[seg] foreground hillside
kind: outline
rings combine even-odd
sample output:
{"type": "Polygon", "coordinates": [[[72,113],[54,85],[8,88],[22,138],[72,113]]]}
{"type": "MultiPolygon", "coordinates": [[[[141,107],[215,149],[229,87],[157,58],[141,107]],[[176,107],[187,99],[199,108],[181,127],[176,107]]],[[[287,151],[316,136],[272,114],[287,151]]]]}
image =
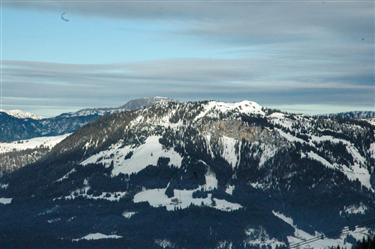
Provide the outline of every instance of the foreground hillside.
{"type": "Polygon", "coordinates": [[[253,102],[248,101],[229,103],[210,101],[179,103],[163,99],[146,109],[113,113],[83,127],[60,143],[41,161],[21,169],[1,180],[0,199],[0,241],[15,248],[25,248],[26,243],[31,248],[121,248],[323,248],[339,245],[348,247],[365,234],[374,232],[375,202],[374,188],[375,146],[374,127],[369,122],[325,117],[314,117],[284,113],[264,108],[253,102]]]}

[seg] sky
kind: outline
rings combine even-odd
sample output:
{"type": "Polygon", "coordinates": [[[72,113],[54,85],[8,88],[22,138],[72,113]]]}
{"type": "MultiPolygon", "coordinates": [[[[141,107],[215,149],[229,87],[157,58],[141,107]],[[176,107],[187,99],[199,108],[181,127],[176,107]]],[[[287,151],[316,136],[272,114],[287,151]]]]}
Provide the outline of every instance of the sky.
{"type": "Polygon", "coordinates": [[[227,0],[163,0],[155,1],[147,0],[129,1],[45,0],[1,0],[1,63],[2,105],[4,109],[20,109],[47,116],[89,107],[117,107],[131,99],[148,96],[163,96],[183,101],[208,99],[226,101],[253,100],[264,106],[295,112],[314,114],[361,110],[375,110],[375,1],[351,0],[303,0],[299,1],[283,0],[227,0]]]}

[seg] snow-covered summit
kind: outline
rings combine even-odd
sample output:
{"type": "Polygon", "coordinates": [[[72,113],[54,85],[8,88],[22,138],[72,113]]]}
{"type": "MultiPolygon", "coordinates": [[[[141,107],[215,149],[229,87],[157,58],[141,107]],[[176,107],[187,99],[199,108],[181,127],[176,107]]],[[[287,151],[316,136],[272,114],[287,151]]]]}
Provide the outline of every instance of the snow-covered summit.
{"type": "Polygon", "coordinates": [[[38,120],[42,119],[42,117],[33,113],[28,112],[16,109],[14,110],[8,110],[0,109],[0,112],[3,112],[11,116],[22,119],[33,119],[38,120]]]}
{"type": "Polygon", "coordinates": [[[234,112],[249,115],[253,114],[260,115],[265,115],[264,111],[262,106],[255,102],[244,100],[246,101],[236,102],[228,102],[210,101],[206,104],[204,106],[204,110],[195,118],[196,120],[208,115],[210,115],[213,113],[218,113],[216,112],[223,113],[234,112]]]}
{"type": "Polygon", "coordinates": [[[209,102],[210,106],[215,108],[223,112],[233,111],[237,111],[241,113],[248,114],[259,114],[264,115],[263,108],[262,106],[257,103],[252,101],[244,100],[245,101],[229,103],[231,102],[221,102],[213,101],[209,102]]]}

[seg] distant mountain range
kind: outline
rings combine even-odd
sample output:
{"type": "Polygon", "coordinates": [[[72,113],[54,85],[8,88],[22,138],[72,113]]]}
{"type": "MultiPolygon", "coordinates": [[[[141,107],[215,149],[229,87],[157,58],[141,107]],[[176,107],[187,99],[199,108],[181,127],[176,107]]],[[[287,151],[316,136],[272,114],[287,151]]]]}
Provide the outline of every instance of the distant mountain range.
{"type": "MultiPolygon", "coordinates": [[[[328,118],[343,119],[375,119],[375,111],[353,111],[349,112],[345,112],[329,114],[321,115],[317,115],[319,116],[328,118]]],[[[374,108],[375,110],[375,107],[374,108]]]]}
{"type": "MultiPolygon", "coordinates": [[[[164,97],[146,97],[143,98],[131,100],[122,106],[113,108],[93,108],[83,109],[76,112],[64,113],[55,117],[47,118],[43,118],[35,114],[18,110],[0,110],[0,142],[8,142],[27,139],[44,136],[55,136],[73,132],[85,125],[97,119],[102,116],[112,114],[117,112],[130,111],[145,108],[163,100],[167,101],[168,99],[164,97]]],[[[353,112],[347,112],[332,114],[316,115],[316,117],[338,119],[366,119],[373,122],[375,118],[375,111],[355,111],[353,112]]]]}
{"type": "Polygon", "coordinates": [[[21,119],[32,119],[37,120],[42,119],[42,117],[37,115],[33,113],[27,112],[20,110],[6,110],[0,109],[0,113],[4,113],[10,116],[21,119]]]}
{"type": "Polygon", "coordinates": [[[34,114],[20,110],[0,111],[0,176],[5,173],[9,173],[29,163],[33,163],[48,153],[53,146],[65,138],[71,133],[85,125],[98,119],[103,116],[118,112],[135,110],[147,107],[157,102],[168,99],[161,97],[148,97],[131,100],[121,107],[115,108],[97,108],[85,109],[70,113],[64,113],[55,117],[49,118],[42,118],[34,114]]]}
{"type": "Polygon", "coordinates": [[[94,121],[102,116],[111,114],[116,112],[129,111],[146,107],[152,105],[153,103],[166,99],[161,97],[149,97],[151,98],[146,98],[131,100],[121,107],[115,108],[100,108],[86,109],[71,113],[64,113],[55,117],[49,118],[42,118],[30,113],[19,111],[0,111],[0,142],[8,142],[27,139],[44,136],[55,136],[73,132],[90,122],[94,121]]]}
{"type": "MultiPolygon", "coordinates": [[[[103,117],[94,119],[57,144],[39,160],[0,178],[0,241],[5,248],[85,248],[192,248],[239,248],[326,248],[339,245],[348,248],[365,234],[374,234],[375,200],[375,125],[354,115],[338,119],[333,117],[291,114],[265,108],[252,101],[232,103],[204,101],[182,103],[164,98],[128,111],[101,111],[95,114],[90,111],[84,112],[103,117]]],[[[81,117],[81,115],[65,114],[66,119],[81,117]]]]}
{"type": "Polygon", "coordinates": [[[89,108],[80,110],[76,112],[66,113],[64,113],[56,117],[63,118],[83,117],[86,116],[102,116],[118,112],[129,111],[131,111],[145,108],[150,106],[157,102],[168,100],[168,98],[162,97],[147,97],[143,98],[135,99],[129,101],[125,104],[119,107],[113,108],[89,108]]]}

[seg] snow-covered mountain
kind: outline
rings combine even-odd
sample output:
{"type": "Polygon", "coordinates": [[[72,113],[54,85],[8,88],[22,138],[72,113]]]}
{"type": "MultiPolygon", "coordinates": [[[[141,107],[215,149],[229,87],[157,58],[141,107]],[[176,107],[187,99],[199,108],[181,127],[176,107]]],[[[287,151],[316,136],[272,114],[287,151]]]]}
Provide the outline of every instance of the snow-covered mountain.
{"type": "Polygon", "coordinates": [[[33,113],[28,112],[20,110],[8,110],[0,109],[0,113],[1,112],[5,113],[16,118],[23,119],[31,119],[38,120],[42,119],[42,117],[33,113]]]}
{"type": "Polygon", "coordinates": [[[231,103],[208,101],[180,103],[168,100],[159,101],[144,109],[124,112],[115,112],[85,126],[58,144],[44,158],[33,165],[27,166],[1,179],[0,203],[0,231],[3,245],[34,245],[40,248],[188,248],[322,248],[339,245],[348,247],[365,234],[374,232],[375,198],[374,192],[375,184],[375,126],[360,120],[341,120],[284,113],[268,109],[250,101],[231,103]],[[43,234],[43,247],[39,242],[43,234]]]}

